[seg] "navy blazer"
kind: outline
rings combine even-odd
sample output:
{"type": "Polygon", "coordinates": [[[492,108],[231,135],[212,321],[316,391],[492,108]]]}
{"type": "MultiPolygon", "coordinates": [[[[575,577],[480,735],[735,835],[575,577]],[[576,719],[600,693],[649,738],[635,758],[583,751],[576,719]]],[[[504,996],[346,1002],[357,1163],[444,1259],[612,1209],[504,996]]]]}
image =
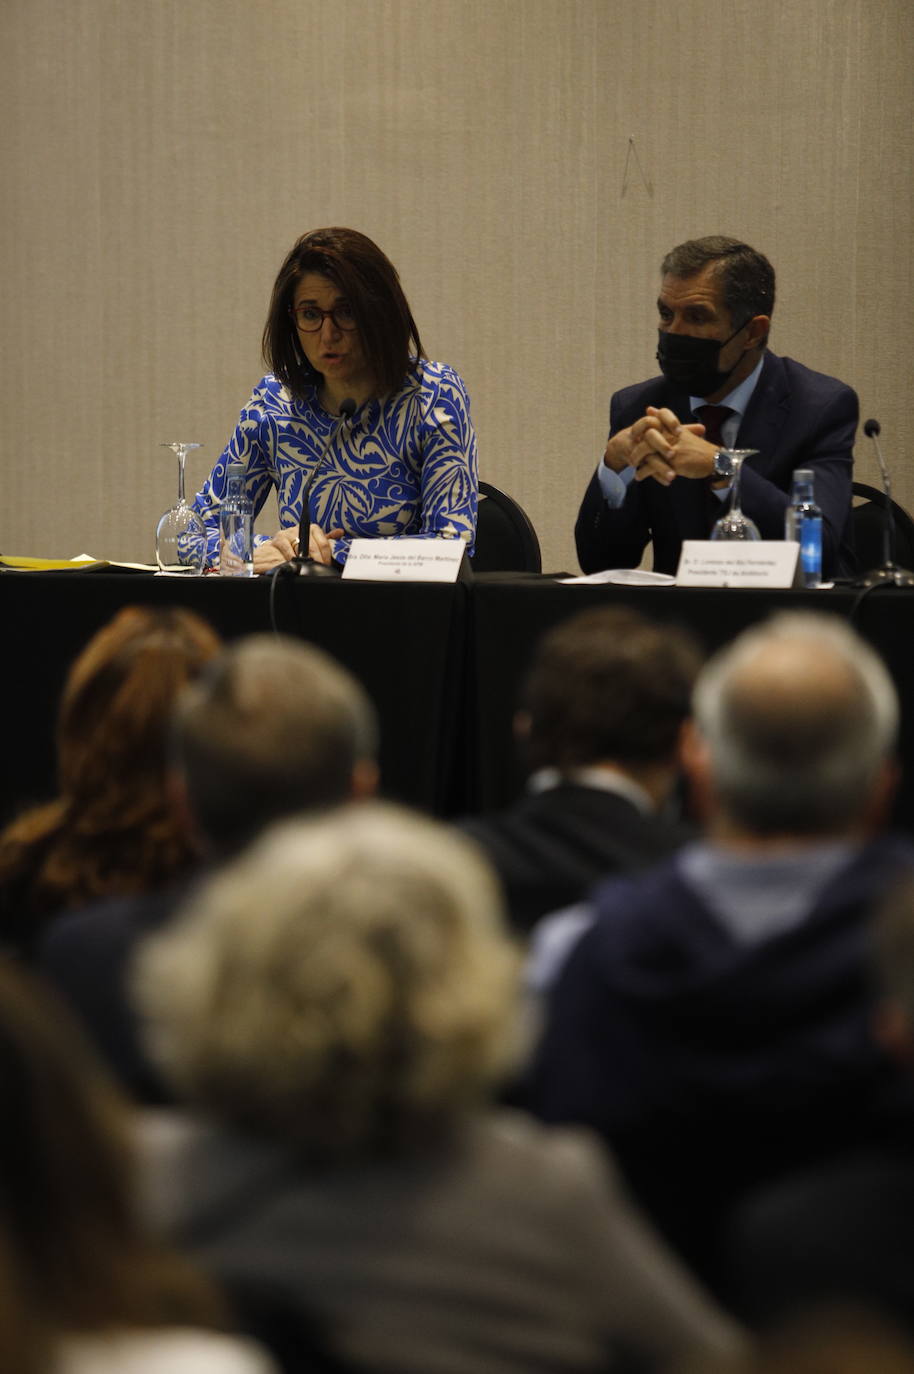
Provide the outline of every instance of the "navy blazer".
{"type": "Polygon", "coordinates": [[[462,820],[459,827],[482,847],[503,884],[510,922],[514,929],[526,935],[541,917],[582,900],[597,881],[611,873],[635,871],[656,864],[693,836],[688,826],[659,814],[644,815],[626,797],[602,788],[566,781],[540,792],[526,792],[508,809],[462,820]]]}
{"type": "MultiPolygon", "coordinates": [[[[811,370],[796,361],[765,352],[760,376],[737,435],[737,447],[758,450],[743,468],[741,491],[742,507],[766,539],[783,539],[785,514],[794,469],[808,466],[815,474],[815,497],[823,513],[823,572],[826,576],[847,575],[855,570],[850,528],[854,438],[859,416],[857,393],[839,380],[811,370]]],[[[727,509],[705,480],[678,478],[667,488],[651,478],[630,483],[623,505],[616,511],[607,506],[594,473],[582,503],[575,528],[578,559],[586,574],[608,568],[638,566],[648,541],[653,540],[655,570],[675,574],[683,539],[708,539],[713,522],[727,509]]],[[[660,376],[615,392],[610,402],[610,436],[630,426],[651,406],[671,408],[683,423],[694,422],[687,394],[660,376]]]]}

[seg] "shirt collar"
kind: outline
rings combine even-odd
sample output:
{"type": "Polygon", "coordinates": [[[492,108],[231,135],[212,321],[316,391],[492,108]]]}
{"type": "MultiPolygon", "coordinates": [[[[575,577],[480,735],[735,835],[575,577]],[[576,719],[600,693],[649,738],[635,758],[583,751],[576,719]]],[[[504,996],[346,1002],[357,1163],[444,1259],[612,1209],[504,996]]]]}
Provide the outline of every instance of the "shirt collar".
{"type": "Polygon", "coordinates": [[[542,768],[529,778],[527,785],[529,791],[536,793],[544,792],[565,784],[588,787],[613,793],[627,800],[644,816],[652,815],[656,809],[648,792],[624,772],[609,765],[589,766],[564,771],[554,768],[542,768]]]}
{"type": "MultiPolygon", "coordinates": [[[[765,357],[761,358],[753,371],[716,404],[723,405],[735,412],[741,419],[744,415],[758,382],[765,357]]],[[[689,401],[692,413],[696,413],[698,407],[708,404],[706,400],[700,397],[690,396],[689,401]]]]}
{"type": "Polygon", "coordinates": [[[814,909],[824,889],[858,852],[859,846],[843,839],[811,842],[800,846],[751,854],[732,852],[709,841],[699,841],[683,849],[675,859],[684,882],[697,894],[735,943],[749,946],[775,937],[801,925],[814,909]]]}

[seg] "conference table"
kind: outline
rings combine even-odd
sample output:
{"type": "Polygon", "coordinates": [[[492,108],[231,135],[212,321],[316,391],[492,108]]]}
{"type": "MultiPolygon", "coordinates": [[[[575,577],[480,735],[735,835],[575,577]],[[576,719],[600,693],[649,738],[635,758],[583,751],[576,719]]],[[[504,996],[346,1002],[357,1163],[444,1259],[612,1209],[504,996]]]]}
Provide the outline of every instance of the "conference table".
{"type": "Polygon", "coordinates": [[[709,652],[730,640],[743,628],[780,609],[819,610],[848,618],[885,658],[902,700],[901,757],[905,769],[894,816],[899,825],[914,831],[914,592],[889,587],[862,595],[849,587],[817,591],[632,587],[593,583],[569,585],[548,576],[491,574],[452,584],[286,579],[273,589],[270,579],[187,578],[107,571],[0,572],[0,598],[7,651],[3,684],[6,730],[2,798],[3,819],[27,804],[54,794],[54,722],[60,691],[70,664],[91,636],[124,605],[180,605],[203,615],[225,639],[276,631],[319,644],[358,676],[377,707],[381,725],[380,763],[384,795],[446,818],[506,804],[523,784],[513,747],[511,724],[522,680],[538,638],[552,625],[582,609],[603,604],[626,604],[657,620],[688,626],[709,652]]]}

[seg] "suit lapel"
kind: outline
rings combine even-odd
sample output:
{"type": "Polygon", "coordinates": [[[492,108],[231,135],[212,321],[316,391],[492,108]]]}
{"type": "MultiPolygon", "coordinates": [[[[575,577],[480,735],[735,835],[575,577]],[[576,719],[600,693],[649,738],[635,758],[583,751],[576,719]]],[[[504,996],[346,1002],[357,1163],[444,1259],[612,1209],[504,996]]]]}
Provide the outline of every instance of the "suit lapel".
{"type": "Polygon", "coordinates": [[[758,450],[758,457],[750,461],[752,467],[759,471],[765,472],[778,449],[781,432],[789,414],[790,394],[781,359],[777,356],[766,352],[759,381],[752,396],[737,435],[737,447],[758,450]]]}

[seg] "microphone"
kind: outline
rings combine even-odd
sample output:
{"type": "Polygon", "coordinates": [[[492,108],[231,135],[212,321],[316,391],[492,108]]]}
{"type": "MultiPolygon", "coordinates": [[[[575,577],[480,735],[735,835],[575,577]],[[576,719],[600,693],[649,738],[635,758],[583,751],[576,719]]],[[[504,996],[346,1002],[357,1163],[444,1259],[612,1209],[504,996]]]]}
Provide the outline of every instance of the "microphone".
{"type": "Polygon", "coordinates": [[[896,561],[896,531],[892,500],[890,475],[878,441],[881,430],[880,422],[873,417],[864,421],[863,433],[873,441],[879,465],[885,500],[883,542],[883,562],[881,566],[865,574],[858,584],[867,588],[881,585],[907,587],[914,586],[914,573],[899,567],[896,561]]]}
{"type": "Polygon", "coordinates": [[[298,538],[298,556],[276,570],[300,576],[322,577],[339,575],[337,569],[314,560],[308,554],[311,527],[310,496],[317,475],[342,429],[351,419],[356,409],[356,403],[351,397],[340,401],[339,418],[328,434],[320,454],[304,486],[302,498],[298,538]]]}

